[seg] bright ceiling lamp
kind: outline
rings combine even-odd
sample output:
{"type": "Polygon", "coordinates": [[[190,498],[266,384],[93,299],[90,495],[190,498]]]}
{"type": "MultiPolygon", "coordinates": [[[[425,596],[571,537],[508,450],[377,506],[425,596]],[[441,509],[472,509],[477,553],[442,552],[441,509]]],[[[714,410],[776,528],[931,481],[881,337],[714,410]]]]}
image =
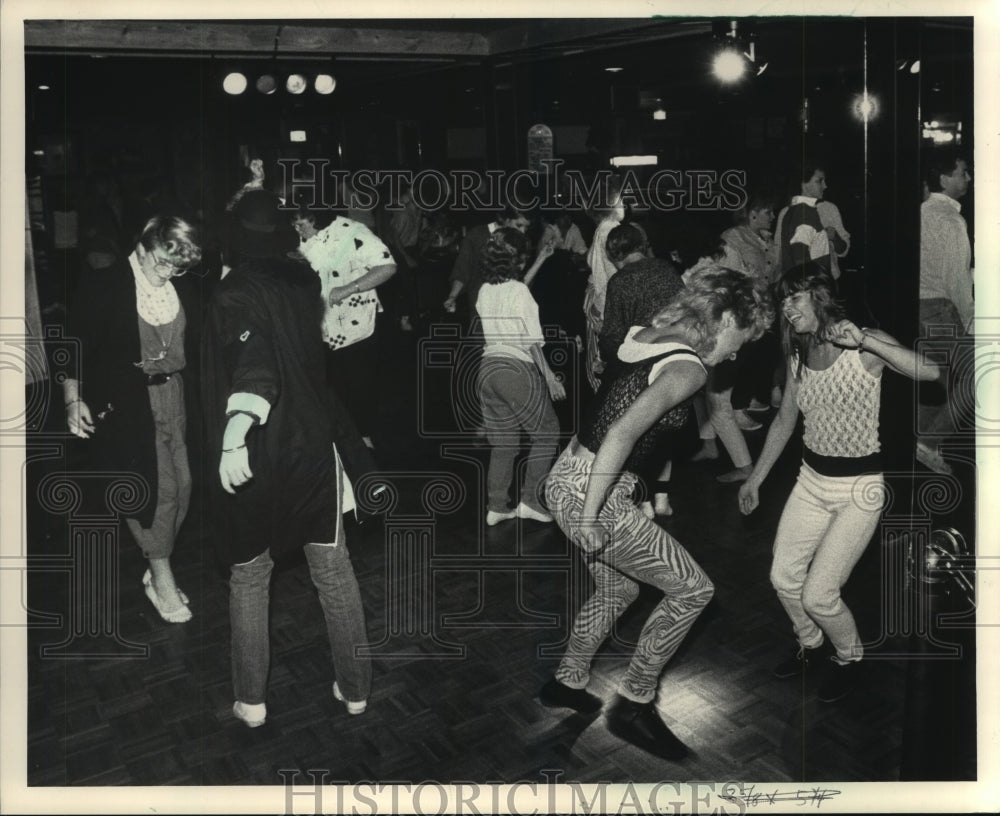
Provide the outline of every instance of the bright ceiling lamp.
{"type": "Polygon", "coordinates": [[[863,93],[855,97],[853,104],[853,111],[855,116],[862,121],[866,123],[877,117],[879,110],[878,100],[875,96],[870,95],[866,89],[863,93]]]}
{"type": "Polygon", "coordinates": [[[754,34],[742,38],[738,32],[738,25],[736,20],[730,20],[728,29],[724,35],[724,42],[721,48],[713,60],[712,73],[721,81],[728,84],[737,82],[743,78],[752,66],[755,70],[755,75],[760,76],[768,68],[768,62],[757,65],[754,34]]]}
{"type": "Polygon", "coordinates": [[[726,48],[717,54],[713,61],[713,72],[716,77],[723,82],[730,83],[735,82],[742,78],[746,72],[746,61],[740,52],[732,48],[726,48]]]}
{"type": "Polygon", "coordinates": [[[238,95],[243,93],[246,89],[248,84],[246,76],[242,73],[238,72],[230,72],[225,77],[222,84],[224,91],[231,95],[238,95]]]}
{"type": "Polygon", "coordinates": [[[336,87],[336,80],[331,74],[319,74],[315,77],[313,85],[316,92],[323,95],[332,94],[336,87]]]}
{"type": "Polygon", "coordinates": [[[308,86],[307,80],[304,75],[297,73],[293,73],[288,76],[286,82],[286,90],[293,95],[298,95],[304,93],[308,86]]]}

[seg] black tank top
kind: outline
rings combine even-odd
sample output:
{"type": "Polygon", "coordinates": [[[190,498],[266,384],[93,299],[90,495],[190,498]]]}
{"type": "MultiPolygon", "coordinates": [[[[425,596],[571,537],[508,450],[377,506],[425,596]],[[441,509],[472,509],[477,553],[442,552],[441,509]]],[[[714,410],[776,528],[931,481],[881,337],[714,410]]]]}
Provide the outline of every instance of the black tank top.
{"type": "MultiPolygon", "coordinates": [[[[701,362],[693,350],[686,348],[676,348],[634,363],[622,363],[618,375],[609,381],[605,380],[599,389],[592,412],[578,435],[579,442],[594,453],[598,451],[609,429],[632,405],[643,390],[649,386],[649,375],[656,363],[673,356],[679,356],[701,362]]],[[[641,470],[664,437],[683,428],[689,419],[693,395],[667,411],[638,439],[622,468],[634,472],[641,470]]],[[[670,376],[663,371],[657,376],[670,376]]]]}

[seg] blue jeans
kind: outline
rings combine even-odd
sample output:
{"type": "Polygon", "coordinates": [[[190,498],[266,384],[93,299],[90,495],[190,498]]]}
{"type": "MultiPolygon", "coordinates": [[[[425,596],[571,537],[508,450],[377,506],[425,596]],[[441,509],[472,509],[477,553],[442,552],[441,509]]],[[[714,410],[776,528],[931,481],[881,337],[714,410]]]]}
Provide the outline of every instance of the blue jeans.
{"type": "MultiPolygon", "coordinates": [[[[312,580],[318,592],[326,623],[333,657],[335,678],[344,697],[349,701],[364,701],[369,696],[371,684],[371,658],[357,654],[359,648],[367,645],[365,620],[358,583],[341,532],[335,545],[307,544],[304,548],[312,580]]],[[[248,705],[264,704],[269,666],[269,586],[273,563],[268,550],[248,563],[231,565],[230,590],[230,611],[232,638],[232,669],[235,698],[248,705]]]]}
{"type": "Polygon", "coordinates": [[[926,352],[935,353],[938,361],[947,361],[952,377],[943,376],[935,383],[921,384],[918,405],[918,437],[932,449],[955,434],[957,429],[956,419],[963,409],[969,412],[968,397],[975,392],[975,385],[969,382],[969,372],[974,371],[968,360],[970,346],[961,340],[966,336],[965,328],[957,309],[951,301],[939,298],[919,300],[919,315],[923,337],[921,346],[926,352]]]}
{"type": "Polygon", "coordinates": [[[544,511],[541,501],[542,484],[556,456],[559,431],[559,426],[545,381],[535,365],[510,356],[490,355],[482,358],[478,378],[482,410],[491,451],[487,480],[488,510],[499,512],[509,511],[508,499],[522,432],[528,436],[531,444],[520,494],[520,501],[536,510],[544,511]]]}

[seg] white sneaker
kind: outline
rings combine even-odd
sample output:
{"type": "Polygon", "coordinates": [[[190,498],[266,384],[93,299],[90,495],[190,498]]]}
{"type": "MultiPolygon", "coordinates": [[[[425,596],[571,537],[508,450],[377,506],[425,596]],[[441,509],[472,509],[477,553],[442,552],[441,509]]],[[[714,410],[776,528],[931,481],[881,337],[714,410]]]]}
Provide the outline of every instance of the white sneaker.
{"type": "Polygon", "coordinates": [[[365,700],[355,702],[346,700],[343,696],[339,689],[337,682],[335,681],[332,687],[333,696],[339,701],[344,703],[347,711],[351,715],[359,715],[365,713],[367,706],[367,701],[365,700]]]}
{"type": "Polygon", "coordinates": [[[733,412],[735,423],[740,430],[745,431],[755,431],[761,429],[763,425],[749,416],[745,410],[741,409],[733,412]]]}
{"type": "Polygon", "coordinates": [[[953,471],[952,467],[943,457],[937,449],[933,449],[924,443],[919,441],[916,444],[916,457],[918,461],[931,470],[937,473],[945,475],[952,475],[953,471]]]}
{"type": "Polygon", "coordinates": [[[250,728],[255,728],[264,725],[266,720],[266,703],[249,705],[237,700],[233,706],[233,714],[250,728]]]}
{"type": "Polygon", "coordinates": [[[553,517],[546,513],[533,509],[522,501],[515,509],[516,516],[521,519],[529,519],[545,523],[549,523],[553,521],[553,517]]]}
{"type": "Polygon", "coordinates": [[[497,525],[503,521],[512,519],[518,516],[515,510],[500,512],[489,510],[486,516],[486,524],[491,527],[497,525]]]}

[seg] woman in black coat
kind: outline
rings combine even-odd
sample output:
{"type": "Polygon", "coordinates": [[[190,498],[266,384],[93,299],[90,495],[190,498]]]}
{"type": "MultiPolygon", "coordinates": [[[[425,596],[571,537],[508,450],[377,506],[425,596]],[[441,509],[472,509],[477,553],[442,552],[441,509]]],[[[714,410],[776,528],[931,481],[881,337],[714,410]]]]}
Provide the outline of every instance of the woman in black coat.
{"type": "Polygon", "coordinates": [[[87,440],[92,467],[102,471],[135,473],[147,484],[146,501],[140,501],[126,523],[150,564],[142,580],[148,597],[165,622],[184,623],[193,617],[186,596],[177,587],[170,563],[175,540],[190,503],[191,481],[185,437],[184,389],[181,372],[186,363],[184,341],[187,316],[172,280],[200,261],[201,250],[192,226],[178,217],[155,216],[148,221],[132,254],[103,270],[91,272],[85,277],[68,316],[68,332],[80,343],[79,378],[66,378],[63,383],[68,427],[72,433],[87,440]]]}
{"type": "Polygon", "coordinates": [[[319,278],[305,263],[287,257],[298,241],[275,195],[260,189],[246,193],[232,211],[232,268],[214,291],[203,343],[204,402],[208,444],[219,457],[219,476],[212,504],[217,517],[217,543],[229,567],[234,715],[251,728],[264,724],[269,652],[268,614],[270,578],[275,557],[303,548],[327,624],[336,677],[331,693],[354,715],[364,712],[371,683],[370,659],[357,656],[367,642],[360,592],[347,550],[341,514],[355,503],[350,483],[345,477],[338,450],[335,414],[325,376],[325,347],[320,329],[323,310],[319,278]]]}

